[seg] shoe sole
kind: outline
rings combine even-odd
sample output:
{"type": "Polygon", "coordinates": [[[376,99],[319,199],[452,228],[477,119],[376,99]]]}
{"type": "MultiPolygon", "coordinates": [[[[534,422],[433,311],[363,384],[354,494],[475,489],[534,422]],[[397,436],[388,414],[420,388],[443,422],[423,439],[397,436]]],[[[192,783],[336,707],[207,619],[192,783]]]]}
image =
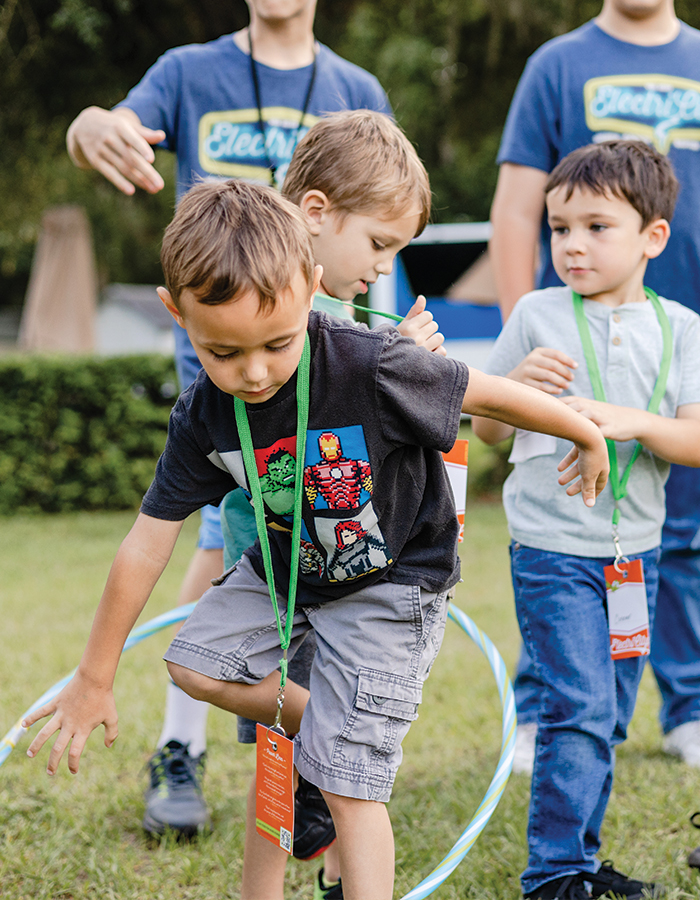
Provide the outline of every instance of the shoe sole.
{"type": "Polygon", "coordinates": [[[207,834],[212,831],[212,823],[208,821],[200,825],[192,825],[176,826],[153,819],[147,813],[142,822],[142,827],[147,834],[154,837],[161,837],[168,833],[173,834],[176,838],[190,840],[203,835],[207,834]]]}

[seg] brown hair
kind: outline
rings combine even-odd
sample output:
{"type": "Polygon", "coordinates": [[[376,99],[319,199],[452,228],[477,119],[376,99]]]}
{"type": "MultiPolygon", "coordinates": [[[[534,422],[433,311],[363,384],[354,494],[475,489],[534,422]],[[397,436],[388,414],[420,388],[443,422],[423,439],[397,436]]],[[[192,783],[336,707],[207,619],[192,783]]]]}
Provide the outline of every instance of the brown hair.
{"type": "Polygon", "coordinates": [[[545,195],[561,185],[567,185],[565,200],[569,200],[575,188],[586,189],[596,194],[603,195],[610,193],[629,202],[639,213],[642,219],[642,229],[655,219],[663,218],[670,222],[673,215],[679,186],[670,161],[650,146],[638,140],[612,140],[579,148],[565,156],[550,174],[545,186],[545,195]]]}
{"type": "Polygon", "coordinates": [[[300,142],[295,150],[284,181],[283,194],[298,205],[308,190],[320,190],[327,196],[333,208],[341,214],[399,215],[413,206],[418,207],[420,222],[416,234],[420,234],[430,219],[431,197],[428,175],[413,146],[401,130],[388,115],[369,110],[336,112],[323,118],[313,126],[300,142]]]}
{"type": "Polygon", "coordinates": [[[262,312],[273,310],[278,293],[289,286],[296,272],[300,270],[309,286],[313,284],[314,260],[308,227],[299,209],[271,188],[237,180],[198,183],[184,195],[170,224],[165,232],[161,250],[161,260],[167,288],[177,306],[183,289],[196,291],[198,301],[207,304],[219,304],[236,297],[242,292],[254,290],[258,293],[262,312]]]}

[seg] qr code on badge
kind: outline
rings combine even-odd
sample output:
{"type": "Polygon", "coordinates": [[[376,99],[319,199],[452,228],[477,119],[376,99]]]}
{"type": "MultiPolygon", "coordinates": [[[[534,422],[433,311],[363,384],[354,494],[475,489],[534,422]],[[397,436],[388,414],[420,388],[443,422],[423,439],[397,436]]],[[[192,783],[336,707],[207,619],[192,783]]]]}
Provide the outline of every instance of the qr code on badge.
{"type": "Polygon", "coordinates": [[[288,830],[282,827],[280,830],[280,847],[287,852],[291,854],[292,846],[292,833],[288,830]]]}

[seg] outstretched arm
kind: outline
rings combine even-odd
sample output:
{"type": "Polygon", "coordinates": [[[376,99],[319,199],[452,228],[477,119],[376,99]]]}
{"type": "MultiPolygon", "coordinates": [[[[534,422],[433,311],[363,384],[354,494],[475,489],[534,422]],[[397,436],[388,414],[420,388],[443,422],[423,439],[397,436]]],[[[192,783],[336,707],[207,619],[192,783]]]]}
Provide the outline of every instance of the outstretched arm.
{"type": "Polygon", "coordinates": [[[118,735],[116,709],[111,689],[124,643],[170,557],[183,522],[162,521],[139,513],[137,520],[122,544],[113,563],[102,598],[97,610],[88,642],[75,676],[54,700],[27,716],[23,723],[26,728],[50,714],[52,719],[43,727],[29,747],[28,756],[34,757],[51,735],[59,731],[50,754],[47,769],[49,774],[54,774],[69,743],[68,766],[73,775],[78,772],[80,755],[91,732],[101,724],[105,724],[105,746],[111,746],[118,735]]]}
{"type": "Polygon", "coordinates": [[[120,107],[112,111],[93,106],[83,110],[69,127],[66,138],[68,152],[75,165],[84,169],[92,168],[99,172],[125,194],[134,195],[136,185],[150,193],[156,193],[164,187],[163,179],[153,165],[155,158],[152,146],[165,140],[165,132],[144,127],[137,114],[127,107],[120,107]]]}
{"type": "Polygon", "coordinates": [[[562,398],[564,403],[598,425],[604,437],[617,441],[637,440],[655,455],[671,463],[700,468],[700,404],[686,404],[678,408],[676,418],[665,417],[642,410],[625,407],[574,396],[562,398]]]}
{"type": "Polygon", "coordinates": [[[462,408],[463,413],[497,420],[509,428],[515,427],[556,436],[573,442],[574,448],[560,465],[559,470],[572,467],[559,478],[559,484],[568,484],[567,493],[571,495],[582,492],[585,504],[593,507],[596,497],[605,485],[609,468],[607,448],[599,428],[580,414],[569,415],[573,410],[544,392],[503,377],[490,376],[470,367],[469,382],[462,408]]]}

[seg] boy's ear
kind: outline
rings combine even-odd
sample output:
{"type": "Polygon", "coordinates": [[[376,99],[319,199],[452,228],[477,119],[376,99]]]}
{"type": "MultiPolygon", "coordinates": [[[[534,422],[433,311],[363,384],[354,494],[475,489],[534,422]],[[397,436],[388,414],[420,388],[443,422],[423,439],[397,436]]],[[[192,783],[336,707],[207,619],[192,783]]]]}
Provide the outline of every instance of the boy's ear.
{"type": "Polygon", "coordinates": [[[313,287],[311,295],[312,306],[314,296],[319,289],[323,273],[323,267],[320,265],[316,265],[314,270],[313,283],[313,287]]]}
{"type": "Polygon", "coordinates": [[[181,327],[185,328],[185,324],[181,314],[174,302],[170,293],[165,287],[157,287],[156,289],[159,297],[166,308],[175,320],[181,327]]]}
{"type": "Polygon", "coordinates": [[[331,210],[331,205],[329,199],[322,191],[314,189],[306,192],[300,201],[299,206],[306,218],[312,235],[318,235],[331,210]]]}
{"type": "Polygon", "coordinates": [[[658,257],[664,250],[668,242],[671,231],[669,223],[665,218],[660,218],[649,223],[645,230],[647,233],[647,245],[645,251],[645,255],[649,260],[658,257]]]}

